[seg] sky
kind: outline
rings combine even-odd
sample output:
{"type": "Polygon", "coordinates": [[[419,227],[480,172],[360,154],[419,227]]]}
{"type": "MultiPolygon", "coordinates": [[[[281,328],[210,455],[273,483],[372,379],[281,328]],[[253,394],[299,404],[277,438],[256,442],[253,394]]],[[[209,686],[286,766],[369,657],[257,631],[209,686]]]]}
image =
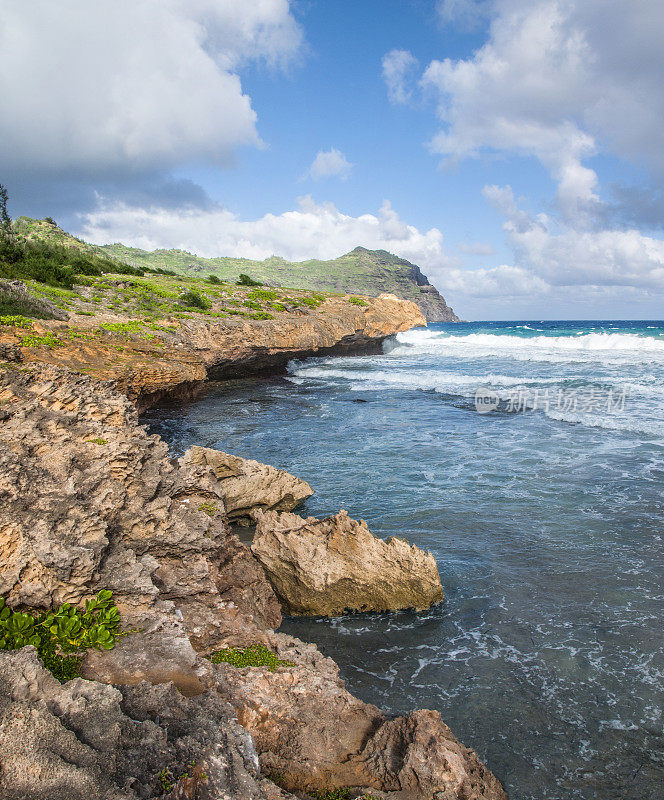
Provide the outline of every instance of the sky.
{"type": "Polygon", "coordinates": [[[120,242],[149,249],[177,247],[205,256],[231,255],[262,259],[274,254],[292,260],[333,258],[356,247],[382,248],[417,263],[463,319],[662,319],[664,292],[664,4],[659,0],[217,0],[31,0],[0,0],[0,181],[10,192],[10,215],[51,216],[65,229],[94,243],[120,242]]]}

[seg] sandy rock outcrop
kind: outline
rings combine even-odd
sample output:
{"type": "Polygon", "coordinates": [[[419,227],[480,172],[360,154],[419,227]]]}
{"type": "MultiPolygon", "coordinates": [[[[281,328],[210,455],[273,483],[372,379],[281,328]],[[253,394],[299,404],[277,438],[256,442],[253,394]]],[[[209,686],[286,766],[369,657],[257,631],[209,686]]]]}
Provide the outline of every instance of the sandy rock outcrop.
{"type": "Polygon", "coordinates": [[[284,471],[274,467],[209,448],[194,446],[188,450],[180,460],[181,465],[193,468],[198,476],[208,481],[217,482],[217,488],[223,497],[226,516],[230,522],[247,523],[253,522],[253,511],[260,510],[291,511],[313,494],[313,490],[308,483],[284,471]]]}
{"type": "Polygon", "coordinates": [[[234,711],[213,691],[188,700],[171,685],[155,686],[146,682],[136,686],[116,688],[96,682],[77,679],[62,685],[41,665],[33,647],[27,647],[15,652],[0,652],[0,796],[5,800],[130,800],[162,797],[207,800],[285,800],[292,797],[262,777],[251,735],[234,720],[234,711]]]}
{"type": "Polygon", "coordinates": [[[384,294],[366,300],[367,306],[352,305],[343,297],[329,297],[319,309],[310,309],[305,313],[279,314],[278,318],[261,320],[212,317],[202,313],[192,319],[170,320],[154,340],[142,334],[120,337],[109,330],[98,336],[99,325],[125,323],[130,319],[107,309],[91,317],[73,316],[64,323],[51,320],[36,320],[32,330],[39,336],[49,333],[58,337],[59,346],[39,345],[22,347],[23,330],[6,326],[0,330],[0,347],[17,347],[22,361],[48,363],[78,370],[102,380],[107,380],[135,401],[143,409],[166,398],[187,401],[201,394],[208,378],[245,377],[250,374],[276,374],[285,372],[289,360],[316,355],[380,352],[383,339],[427,322],[415,303],[384,294]],[[76,331],[73,339],[69,334],[72,327],[76,331]]]}
{"type": "Polygon", "coordinates": [[[434,556],[397,537],[382,540],[371,533],[364,521],[355,521],[342,511],[335,515],[321,520],[311,517],[305,519],[291,513],[262,512],[256,513],[257,527],[251,550],[263,567],[286,613],[293,615],[314,615],[331,616],[352,612],[376,612],[412,608],[422,610],[443,599],[443,590],[434,556]]]}

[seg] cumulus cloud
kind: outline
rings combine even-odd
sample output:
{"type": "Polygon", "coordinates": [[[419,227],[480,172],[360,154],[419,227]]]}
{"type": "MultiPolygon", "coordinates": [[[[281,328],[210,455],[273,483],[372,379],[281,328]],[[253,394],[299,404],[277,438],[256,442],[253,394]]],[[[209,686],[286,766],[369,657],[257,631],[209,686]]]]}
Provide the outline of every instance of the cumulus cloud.
{"type": "Polygon", "coordinates": [[[471,30],[477,27],[480,23],[490,12],[491,4],[489,0],[439,0],[437,7],[438,14],[441,21],[445,25],[450,24],[471,30]]]}
{"type": "Polygon", "coordinates": [[[409,50],[392,49],[382,58],[382,75],[387,87],[389,101],[395,104],[405,104],[409,102],[412,96],[413,81],[419,62],[409,50]]]}
{"type": "Polygon", "coordinates": [[[377,213],[354,217],[343,213],[330,203],[318,204],[309,196],[300,199],[298,208],[278,215],[267,214],[257,220],[243,220],[234,213],[219,207],[204,209],[145,208],[116,203],[102,204],[97,211],[81,215],[78,234],[95,243],[111,243],[119,241],[149,250],[162,247],[183,249],[208,257],[224,255],[260,259],[276,254],[295,261],[313,258],[331,259],[360,245],[372,249],[385,249],[425,267],[439,267],[450,262],[443,249],[443,235],[436,227],[423,232],[402,220],[386,200],[377,213]]]}
{"type": "Polygon", "coordinates": [[[622,230],[616,229],[579,230],[546,214],[532,216],[519,208],[510,187],[487,186],[484,191],[485,197],[506,218],[503,227],[514,250],[518,267],[536,276],[551,287],[605,287],[620,288],[631,287],[642,292],[664,292],[664,241],[643,234],[635,229],[622,230]]]}
{"type": "MultiPolygon", "coordinates": [[[[433,151],[454,160],[490,151],[508,152],[537,157],[557,182],[561,212],[582,222],[598,202],[596,173],[582,162],[602,148],[609,148],[619,156],[644,163],[664,178],[664,152],[661,121],[664,111],[661,83],[664,72],[664,51],[660,45],[664,24],[664,6],[656,0],[643,0],[636,6],[615,0],[496,0],[488,41],[468,59],[431,61],[424,74],[423,85],[436,92],[442,128],[431,144],[433,151]]],[[[442,4],[451,12],[456,3],[442,4]]]]}
{"type": "Polygon", "coordinates": [[[348,161],[345,155],[334,147],[326,151],[322,150],[318,152],[305,176],[316,180],[334,177],[338,177],[343,180],[347,179],[354,165],[348,161]]]}
{"type": "Polygon", "coordinates": [[[226,165],[241,145],[260,146],[255,112],[236,72],[247,62],[259,60],[280,68],[298,55],[303,34],[290,13],[288,0],[262,0],[258,3],[225,0],[69,0],[56,4],[43,0],[3,0],[0,34],[0,95],[2,99],[0,167],[14,172],[76,174],[101,178],[120,171],[129,174],[168,169],[192,161],[226,165]]]}
{"type": "Polygon", "coordinates": [[[464,253],[479,256],[489,256],[495,254],[495,248],[489,243],[484,243],[479,242],[471,244],[461,243],[458,248],[464,253]]]}

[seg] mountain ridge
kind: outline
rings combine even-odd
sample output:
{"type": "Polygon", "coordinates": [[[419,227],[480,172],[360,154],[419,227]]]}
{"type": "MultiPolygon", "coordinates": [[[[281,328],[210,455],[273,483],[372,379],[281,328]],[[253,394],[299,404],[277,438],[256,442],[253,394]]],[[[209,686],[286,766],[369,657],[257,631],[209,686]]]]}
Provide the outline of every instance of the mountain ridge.
{"type": "Polygon", "coordinates": [[[157,249],[149,251],[117,243],[106,245],[93,245],[66,233],[50,220],[37,220],[21,217],[14,224],[23,236],[45,239],[67,246],[90,251],[133,266],[168,269],[190,277],[205,277],[213,275],[222,280],[235,281],[242,272],[267,285],[306,290],[363,294],[373,298],[385,292],[416,303],[428,322],[458,322],[459,318],[428,278],[416,264],[381,249],[373,250],[360,246],[332,260],[309,259],[294,263],[274,254],[261,261],[245,258],[223,256],[217,257],[203,257],[182,249],[157,249]]]}

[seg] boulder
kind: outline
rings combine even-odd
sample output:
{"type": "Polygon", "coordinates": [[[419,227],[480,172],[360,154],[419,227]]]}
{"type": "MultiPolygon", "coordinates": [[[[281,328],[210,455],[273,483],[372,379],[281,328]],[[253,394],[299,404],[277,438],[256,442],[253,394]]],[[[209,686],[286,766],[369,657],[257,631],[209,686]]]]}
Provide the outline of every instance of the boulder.
{"type": "Polygon", "coordinates": [[[434,556],[397,537],[382,540],[371,533],[365,522],[352,520],[344,510],[323,520],[312,517],[304,519],[292,513],[258,512],[256,531],[251,550],[263,567],[286,613],[293,615],[311,615],[332,616],[352,612],[378,612],[411,608],[422,610],[443,599],[443,590],[434,556]]]}
{"type": "Polygon", "coordinates": [[[254,511],[259,510],[291,511],[304,500],[312,495],[313,491],[309,484],[285,471],[253,460],[249,460],[209,448],[194,446],[185,453],[181,460],[183,466],[192,467],[198,470],[198,474],[216,483],[216,489],[223,498],[227,519],[242,524],[251,524],[254,511]]]}

